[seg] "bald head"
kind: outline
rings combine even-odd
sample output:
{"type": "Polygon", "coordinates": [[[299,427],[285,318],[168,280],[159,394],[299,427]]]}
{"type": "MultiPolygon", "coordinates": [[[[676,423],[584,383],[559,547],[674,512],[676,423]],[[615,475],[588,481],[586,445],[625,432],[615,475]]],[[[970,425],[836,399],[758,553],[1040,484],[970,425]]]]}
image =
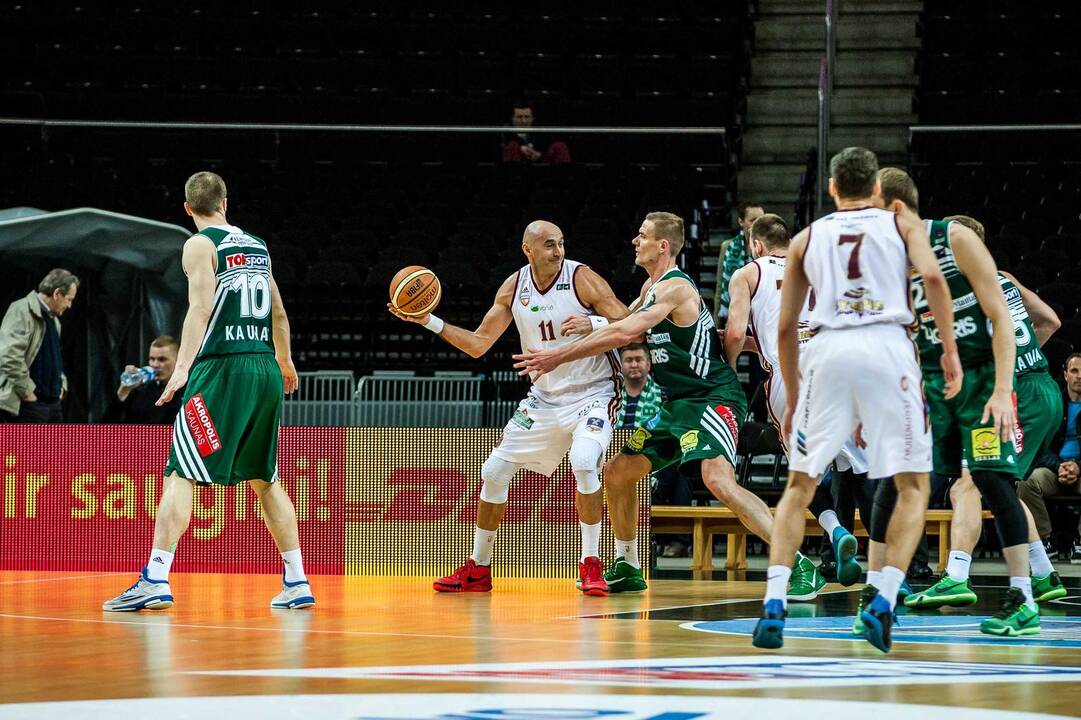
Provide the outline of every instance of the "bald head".
{"type": "Polygon", "coordinates": [[[563,235],[561,229],[552,222],[541,220],[535,220],[526,227],[523,236],[523,243],[531,243],[536,240],[551,237],[562,239],[563,235]]]}
{"type": "Polygon", "coordinates": [[[528,225],[523,233],[522,248],[534,269],[539,274],[551,271],[557,271],[562,264],[564,239],[561,229],[553,223],[542,220],[535,220],[528,225]]]}

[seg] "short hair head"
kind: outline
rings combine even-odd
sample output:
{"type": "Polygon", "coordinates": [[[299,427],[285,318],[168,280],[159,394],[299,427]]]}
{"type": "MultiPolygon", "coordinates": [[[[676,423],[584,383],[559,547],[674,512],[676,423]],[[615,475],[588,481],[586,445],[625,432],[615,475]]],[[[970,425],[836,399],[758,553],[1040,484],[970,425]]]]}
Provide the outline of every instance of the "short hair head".
{"type": "Polygon", "coordinates": [[[59,289],[62,295],[68,295],[72,285],[79,287],[80,281],[78,277],[66,269],[62,268],[54,268],[48,272],[38,285],[37,291],[47,296],[52,296],[55,290],[59,289]]]}
{"type": "Polygon", "coordinates": [[[648,358],[649,356],[647,346],[643,343],[631,343],[619,348],[619,354],[621,359],[625,353],[635,351],[642,351],[648,358]]]}
{"type": "Polygon", "coordinates": [[[175,337],[166,335],[156,337],[152,342],[150,347],[155,348],[172,348],[176,352],[179,348],[179,342],[175,337]]]}
{"type": "Polygon", "coordinates": [[[986,242],[986,236],[985,229],[982,223],[972,217],[965,215],[954,215],[943,218],[949,222],[956,222],[970,229],[978,236],[981,241],[986,242]]]}
{"type": "Polygon", "coordinates": [[[909,174],[898,168],[889,167],[878,171],[878,178],[880,186],[880,191],[883,202],[887,207],[896,200],[901,201],[911,212],[918,212],[919,204],[918,190],[914,181],[909,174]]]}
{"type": "Polygon", "coordinates": [[[775,214],[764,214],[755,220],[751,227],[750,234],[752,240],[759,240],[768,249],[787,247],[790,241],[790,237],[787,226],[781,217],[775,214]]]}
{"type": "Polygon", "coordinates": [[[839,198],[867,198],[872,196],[879,168],[877,158],[872,151],[861,147],[848,147],[833,156],[830,162],[830,175],[839,198]]]}
{"type": "Polygon", "coordinates": [[[220,209],[227,195],[226,186],[223,179],[215,173],[208,171],[201,171],[192,175],[185,184],[185,199],[193,213],[203,216],[211,216],[220,209]]]}
{"type": "Polygon", "coordinates": [[[652,222],[656,240],[668,240],[670,244],[670,254],[674,259],[684,246],[684,222],[681,217],[672,213],[659,211],[648,213],[644,219],[652,222]]]}
{"type": "Polygon", "coordinates": [[[1071,362],[1076,359],[1081,359],[1081,352],[1073,352],[1068,355],[1065,359],[1063,363],[1063,370],[1064,372],[1068,371],[1071,362]]]}
{"type": "Polygon", "coordinates": [[[759,202],[751,200],[744,200],[736,205],[735,209],[739,220],[745,220],[749,209],[754,208],[760,208],[764,209],[764,206],[759,202]]]}

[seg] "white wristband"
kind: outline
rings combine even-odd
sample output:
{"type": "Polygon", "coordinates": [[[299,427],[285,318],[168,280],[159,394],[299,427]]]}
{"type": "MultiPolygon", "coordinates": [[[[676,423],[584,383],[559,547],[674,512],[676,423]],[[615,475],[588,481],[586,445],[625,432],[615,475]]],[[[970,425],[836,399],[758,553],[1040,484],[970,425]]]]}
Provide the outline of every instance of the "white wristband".
{"type": "Polygon", "coordinates": [[[429,314],[429,320],[422,326],[438,335],[441,333],[444,328],[445,324],[443,320],[433,314],[429,314]]]}
{"type": "Polygon", "coordinates": [[[597,316],[591,315],[589,318],[591,325],[591,329],[595,331],[609,324],[607,318],[601,316],[597,316]]]}

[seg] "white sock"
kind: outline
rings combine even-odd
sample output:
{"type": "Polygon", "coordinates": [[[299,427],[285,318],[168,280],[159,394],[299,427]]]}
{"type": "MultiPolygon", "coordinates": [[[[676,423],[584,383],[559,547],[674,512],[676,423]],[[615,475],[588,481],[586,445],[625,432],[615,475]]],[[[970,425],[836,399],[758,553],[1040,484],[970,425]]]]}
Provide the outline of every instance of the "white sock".
{"type": "Polygon", "coordinates": [[[784,607],[787,607],[787,587],[792,571],[790,567],[779,565],[770,565],[767,570],[767,585],[766,589],[765,602],[772,600],[781,600],[784,607]]]}
{"type": "Polygon", "coordinates": [[[878,586],[880,593],[888,602],[891,610],[895,609],[897,596],[906,574],[901,570],[895,567],[889,566],[884,566],[881,572],[882,582],[881,586],[878,586]]]}
{"type": "Polygon", "coordinates": [[[1047,554],[1042,541],[1038,540],[1028,544],[1028,554],[1032,576],[1039,578],[1044,578],[1054,572],[1054,568],[1047,554]]]}
{"type": "Polygon", "coordinates": [[[961,551],[951,550],[949,554],[948,563],[946,571],[947,575],[954,581],[961,582],[968,580],[972,558],[970,554],[961,551]]]}
{"type": "Polygon", "coordinates": [[[868,570],[867,575],[866,584],[874,587],[881,590],[882,578],[882,571],[876,571],[868,570]]]}
{"type": "Polygon", "coordinates": [[[622,559],[633,567],[640,569],[641,565],[638,555],[637,546],[637,538],[626,540],[622,540],[615,538],[616,553],[617,557],[621,557],[622,559]]]}
{"type": "Polygon", "coordinates": [[[168,577],[174,557],[174,553],[161,549],[153,548],[146,566],[147,571],[147,575],[151,580],[158,581],[167,581],[168,577]]]}
{"type": "Polygon", "coordinates": [[[491,564],[494,540],[497,533],[496,530],[486,530],[477,526],[475,528],[473,550],[472,549],[471,557],[477,565],[484,566],[488,566],[491,564]]]}
{"type": "Polygon", "coordinates": [[[582,542],[581,561],[588,557],[599,557],[599,538],[601,522],[592,525],[581,522],[579,522],[582,542]]]}
{"type": "Polygon", "coordinates": [[[818,517],[818,521],[820,525],[832,541],[834,532],[836,528],[841,527],[838,516],[834,510],[825,510],[818,517]]]}
{"type": "Polygon", "coordinates": [[[1028,608],[1034,610],[1037,608],[1032,591],[1031,577],[1016,577],[1010,576],[1010,586],[1020,589],[1023,593],[1025,597],[1025,603],[1028,608]]]}
{"type": "Polygon", "coordinates": [[[280,553],[283,560],[285,573],[285,581],[290,583],[303,582],[307,581],[303,566],[301,550],[299,547],[293,550],[280,553]]]}

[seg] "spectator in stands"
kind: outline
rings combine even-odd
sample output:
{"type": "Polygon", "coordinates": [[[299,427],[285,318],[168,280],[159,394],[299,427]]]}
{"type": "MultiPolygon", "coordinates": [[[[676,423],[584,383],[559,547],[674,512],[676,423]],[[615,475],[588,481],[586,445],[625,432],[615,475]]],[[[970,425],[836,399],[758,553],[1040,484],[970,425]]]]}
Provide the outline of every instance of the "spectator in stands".
{"type": "Polygon", "coordinates": [[[753,260],[753,256],[749,236],[751,226],[757,218],[766,214],[761,204],[750,201],[743,201],[736,208],[740,230],[736,236],[724,242],[721,247],[718,259],[714,297],[714,312],[719,321],[728,316],[729,294],[729,287],[732,275],[738,270],[753,260]]]}
{"type": "MultiPolygon", "coordinates": [[[[1079,461],[1081,457],[1081,377],[1081,353],[1074,352],[1066,359],[1064,371],[1066,386],[1064,401],[1065,411],[1062,425],[1051,441],[1050,449],[1037,461],[1037,465],[1030,475],[1018,485],[1017,492],[1032,514],[1040,537],[1046,544],[1050,539],[1052,527],[1047,507],[1044,501],[1046,497],[1069,494],[1079,495],[1079,461]]],[[[1073,541],[1071,537],[1062,542],[1073,541]]]]}
{"type": "Polygon", "coordinates": [[[0,325],[0,422],[62,422],[62,402],[67,390],[67,380],[64,374],[60,338],[60,316],[73,304],[80,280],[64,268],[56,268],[49,271],[35,290],[10,305],[0,325]]]}
{"type": "Polygon", "coordinates": [[[655,415],[659,410],[663,397],[663,391],[650,374],[651,364],[646,345],[639,343],[634,343],[621,348],[620,355],[624,384],[620,409],[617,415],[616,427],[633,429],[655,415]]]}
{"type": "MultiPolygon", "coordinates": [[[[136,424],[173,424],[181,406],[181,395],[176,393],[170,401],[159,407],[155,403],[160,397],[173,373],[180,344],[173,336],[160,336],[152,342],[149,349],[147,365],[155,370],[156,374],[153,380],[133,386],[121,384],[117,389],[117,399],[106,416],[107,422],[114,422],[136,424]]],[[[126,365],[125,372],[133,371],[137,369],[134,365],[126,365]]]]}
{"type": "Polygon", "coordinates": [[[554,164],[571,163],[571,156],[567,144],[562,141],[554,141],[545,146],[541,144],[536,135],[527,131],[534,126],[535,114],[532,103],[525,101],[513,101],[511,123],[518,131],[503,143],[502,158],[504,162],[538,162],[554,164]]]}

